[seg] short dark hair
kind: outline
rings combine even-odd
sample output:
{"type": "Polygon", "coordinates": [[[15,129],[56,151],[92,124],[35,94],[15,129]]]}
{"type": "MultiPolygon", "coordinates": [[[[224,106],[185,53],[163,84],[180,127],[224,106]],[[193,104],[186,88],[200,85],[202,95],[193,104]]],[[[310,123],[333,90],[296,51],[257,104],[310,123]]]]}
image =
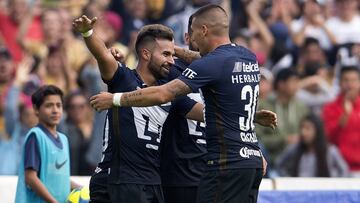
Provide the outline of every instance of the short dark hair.
{"type": "Polygon", "coordinates": [[[320,43],[318,39],[312,37],[308,37],[306,38],[305,38],[303,46],[303,50],[304,49],[311,45],[315,45],[320,46],[320,43]]]}
{"type": "Polygon", "coordinates": [[[140,53],[140,48],[145,44],[149,42],[155,42],[156,39],[165,39],[171,41],[173,40],[173,31],[169,27],[159,24],[150,24],[152,25],[147,25],[141,28],[138,34],[135,45],[135,49],[137,54],[139,55],[140,53]]]}
{"type": "Polygon", "coordinates": [[[291,78],[294,77],[298,77],[298,75],[296,71],[291,68],[284,68],[280,70],[276,75],[274,83],[274,89],[277,89],[278,83],[282,81],[286,81],[291,78]]]}
{"type": "Polygon", "coordinates": [[[340,70],[340,79],[345,73],[350,72],[356,72],[358,75],[360,79],[360,68],[358,66],[354,65],[350,65],[348,66],[342,66],[340,70]]]}
{"type": "Polygon", "coordinates": [[[192,15],[193,17],[197,17],[202,16],[212,10],[218,10],[218,9],[225,13],[226,15],[226,11],[220,6],[215,4],[210,4],[206,5],[200,8],[194,13],[192,15]]]}
{"type": "Polygon", "coordinates": [[[191,27],[193,19],[193,15],[191,15],[188,20],[188,29],[187,27],[188,31],[187,30],[188,34],[192,34],[190,33],[192,32],[191,27]]]}
{"type": "Polygon", "coordinates": [[[63,93],[61,89],[53,85],[46,85],[42,86],[37,90],[33,93],[31,99],[32,99],[32,103],[38,110],[43,103],[46,96],[53,95],[58,95],[60,96],[62,103],[63,101],[63,93]]]}
{"type": "Polygon", "coordinates": [[[193,20],[195,19],[196,23],[195,23],[197,26],[204,25],[211,27],[210,31],[212,35],[225,37],[229,37],[229,18],[226,12],[221,6],[214,4],[209,4],[207,5],[202,7],[197,10],[193,15],[193,20]]]}

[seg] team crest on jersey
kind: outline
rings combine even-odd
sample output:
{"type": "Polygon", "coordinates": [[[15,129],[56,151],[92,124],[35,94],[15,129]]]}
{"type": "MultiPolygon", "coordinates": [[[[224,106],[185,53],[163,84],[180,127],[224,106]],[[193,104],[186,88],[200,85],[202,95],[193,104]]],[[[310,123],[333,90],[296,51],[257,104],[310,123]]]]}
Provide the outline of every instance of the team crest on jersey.
{"type": "Polygon", "coordinates": [[[167,118],[168,112],[166,111],[162,108],[158,106],[155,106],[151,107],[132,107],[132,108],[134,115],[134,122],[136,129],[138,138],[146,142],[146,143],[145,147],[149,149],[158,150],[161,138],[161,134],[163,123],[164,123],[166,118],[167,118]]]}

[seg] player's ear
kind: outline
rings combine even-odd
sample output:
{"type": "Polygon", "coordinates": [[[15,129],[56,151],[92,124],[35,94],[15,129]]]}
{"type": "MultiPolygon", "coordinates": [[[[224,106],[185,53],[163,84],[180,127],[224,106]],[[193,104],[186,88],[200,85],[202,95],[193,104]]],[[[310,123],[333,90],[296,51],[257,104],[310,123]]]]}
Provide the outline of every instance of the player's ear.
{"type": "Polygon", "coordinates": [[[33,108],[36,116],[38,117],[39,115],[39,108],[36,108],[38,107],[34,104],[33,103],[33,108]]]}
{"type": "Polygon", "coordinates": [[[190,44],[190,37],[189,33],[185,33],[184,37],[185,41],[185,44],[188,45],[190,44]]]}
{"type": "Polygon", "coordinates": [[[208,32],[208,27],[206,25],[202,25],[201,28],[203,36],[206,36],[208,32]]]}
{"type": "Polygon", "coordinates": [[[142,49],[141,50],[141,56],[144,60],[149,61],[151,57],[151,54],[149,50],[145,48],[144,48],[142,49]]]}

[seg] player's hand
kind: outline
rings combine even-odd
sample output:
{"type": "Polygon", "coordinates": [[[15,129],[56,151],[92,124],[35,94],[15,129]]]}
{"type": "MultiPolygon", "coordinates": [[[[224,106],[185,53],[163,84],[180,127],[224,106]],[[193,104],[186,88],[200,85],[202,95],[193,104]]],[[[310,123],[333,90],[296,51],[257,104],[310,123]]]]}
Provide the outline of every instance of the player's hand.
{"type": "Polygon", "coordinates": [[[90,103],[93,108],[97,111],[99,112],[104,110],[112,108],[113,104],[113,94],[108,92],[100,92],[99,94],[95,95],[90,98],[90,103]]]}
{"type": "Polygon", "coordinates": [[[277,118],[276,113],[273,112],[268,110],[261,110],[257,112],[256,111],[255,119],[254,123],[255,122],[263,126],[268,127],[272,127],[270,128],[275,129],[277,125],[277,118]]]}
{"type": "Polygon", "coordinates": [[[116,60],[121,63],[125,63],[125,57],[123,53],[118,49],[114,47],[112,47],[109,49],[111,53],[116,60]]]}
{"type": "Polygon", "coordinates": [[[78,32],[80,33],[84,33],[92,29],[94,25],[97,20],[97,19],[95,16],[93,19],[89,19],[86,15],[82,15],[82,16],[74,20],[72,24],[74,29],[78,32]]]}
{"type": "Polygon", "coordinates": [[[262,156],[262,163],[263,169],[262,173],[263,171],[263,176],[265,176],[267,169],[267,164],[268,166],[266,159],[265,160],[264,156],[262,156]]]}

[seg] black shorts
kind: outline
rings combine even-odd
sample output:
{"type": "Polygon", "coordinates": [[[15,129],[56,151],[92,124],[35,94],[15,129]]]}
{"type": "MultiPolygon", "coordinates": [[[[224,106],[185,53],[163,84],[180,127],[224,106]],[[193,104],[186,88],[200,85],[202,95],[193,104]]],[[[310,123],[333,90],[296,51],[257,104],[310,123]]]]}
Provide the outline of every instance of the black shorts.
{"type": "Polygon", "coordinates": [[[197,200],[198,203],[218,202],[235,203],[256,203],[258,194],[259,187],[262,179],[262,169],[249,169],[245,168],[243,169],[231,169],[219,171],[209,171],[204,173],[201,179],[198,191],[197,200]]]}
{"type": "Polygon", "coordinates": [[[91,177],[89,186],[90,194],[90,202],[93,203],[110,203],[110,197],[108,191],[107,183],[108,177],[107,171],[105,172],[96,173],[91,177]]]}
{"type": "Polygon", "coordinates": [[[197,191],[198,187],[163,187],[165,203],[196,203],[197,191]]]}
{"type": "Polygon", "coordinates": [[[109,184],[108,187],[109,194],[110,196],[111,202],[116,203],[164,203],[163,191],[160,185],[151,185],[131,184],[109,184]]]}

